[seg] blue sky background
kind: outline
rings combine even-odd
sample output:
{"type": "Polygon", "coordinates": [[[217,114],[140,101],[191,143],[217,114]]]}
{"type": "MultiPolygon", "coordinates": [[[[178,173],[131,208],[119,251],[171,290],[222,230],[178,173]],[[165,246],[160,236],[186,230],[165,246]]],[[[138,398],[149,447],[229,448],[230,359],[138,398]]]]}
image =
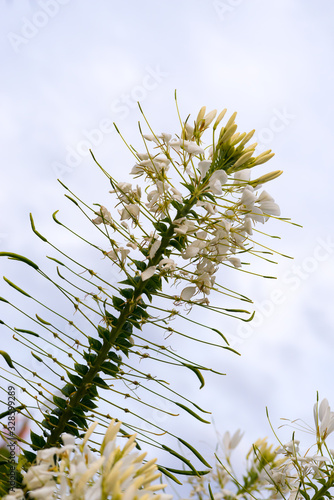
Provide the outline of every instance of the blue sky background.
{"type": "MultiPolygon", "coordinates": [[[[212,410],[216,428],[221,433],[241,428],[246,431],[242,446],[246,450],[257,437],[270,434],[264,410],[268,406],[274,425],[283,417],[301,418],[312,423],[312,407],[317,391],[334,405],[333,378],[334,319],[333,314],[334,249],[333,212],[333,38],[334,4],[328,0],[317,2],[306,0],[210,0],[121,2],[102,0],[91,2],[87,0],[13,0],[2,3],[0,15],[2,76],[0,83],[1,190],[0,245],[3,250],[21,253],[37,261],[46,253],[45,247],[31,233],[27,214],[32,211],[40,231],[53,234],[52,212],[59,208],[63,219],[74,220],[74,212],[65,200],[56,178],[60,178],[89,202],[108,202],[108,183],[95,167],[87,151],[88,142],[101,164],[119,180],[128,180],[133,161],[110,124],[115,121],[128,139],[138,145],[137,121],[141,119],[135,102],[139,99],[155,131],[178,132],[178,125],[173,96],[176,88],[183,117],[196,114],[201,106],[238,112],[239,131],[255,128],[260,150],[272,148],[277,155],[263,171],[282,169],[285,173],[267,188],[281,207],[282,215],[302,225],[302,229],[283,223],[269,222],[266,229],[283,237],[272,244],[280,251],[293,256],[295,260],[281,259],[276,267],[265,268],[254,262],[254,271],[275,274],[278,280],[263,280],[234,272],[233,286],[253,299],[257,313],[253,325],[215,319],[243,356],[237,359],[231,355],[211,352],[209,360],[228,374],[225,378],[208,377],[208,388],[198,395],[196,385],[190,383],[185,389],[204,406],[212,410]]],[[[215,446],[215,430],[195,424],[193,428],[183,429],[189,439],[195,432],[198,445],[209,457],[215,446]]],[[[26,288],[37,286],[20,266],[0,260],[1,273],[26,288]]],[[[0,315],[17,322],[17,317],[1,305],[0,315]]],[[[11,292],[4,283],[0,283],[0,295],[7,297],[11,292]]],[[[59,238],[65,246],[70,244],[59,232],[59,238]]],[[[84,251],[73,243],[71,249],[79,253],[84,251]]],[[[291,428],[283,431],[289,438],[291,428]]]]}

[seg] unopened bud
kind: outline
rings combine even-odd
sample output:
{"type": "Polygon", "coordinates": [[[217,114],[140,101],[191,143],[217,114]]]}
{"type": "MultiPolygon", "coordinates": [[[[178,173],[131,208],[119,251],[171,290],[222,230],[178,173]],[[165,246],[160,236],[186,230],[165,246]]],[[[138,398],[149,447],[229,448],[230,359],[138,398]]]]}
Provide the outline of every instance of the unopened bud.
{"type": "Polygon", "coordinates": [[[202,119],[204,118],[206,110],[206,106],[203,106],[200,110],[199,112],[195,123],[198,124],[199,124],[202,119]]]}
{"type": "Polygon", "coordinates": [[[204,117],[205,127],[206,128],[211,124],[215,117],[217,113],[217,110],[213,110],[210,112],[204,117]]]}
{"type": "Polygon", "coordinates": [[[253,151],[249,151],[242,155],[235,163],[233,167],[233,171],[234,170],[238,167],[244,164],[252,157],[253,153],[253,151]]]}
{"type": "Polygon", "coordinates": [[[271,150],[268,151],[263,153],[256,158],[255,157],[255,161],[253,165],[253,166],[257,165],[262,164],[270,160],[275,154],[276,153],[270,153],[271,150]]]}
{"type": "Polygon", "coordinates": [[[231,116],[227,123],[225,127],[225,129],[229,128],[230,126],[234,124],[235,119],[237,115],[237,112],[234,112],[231,116]]]}
{"type": "Polygon", "coordinates": [[[253,130],[246,134],[245,138],[242,141],[239,146],[239,147],[243,147],[253,136],[255,132],[255,129],[253,129],[253,130]]]}
{"type": "Polygon", "coordinates": [[[218,116],[214,124],[213,129],[215,130],[221,121],[224,117],[227,111],[227,108],[225,108],[218,116]]]}
{"type": "Polygon", "coordinates": [[[259,186],[257,185],[263,184],[272,180],[273,180],[281,175],[283,172],[282,170],[278,170],[266,174],[258,178],[248,182],[248,184],[252,185],[254,187],[259,186]]]}
{"type": "Polygon", "coordinates": [[[219,139],[219,141],[220,143],[225,142],[234,134],[237,128],[237,126],[238,125],[234,124],[229,127],[230,128],[225,127],[221,132],[221,136],[219,139]]]}

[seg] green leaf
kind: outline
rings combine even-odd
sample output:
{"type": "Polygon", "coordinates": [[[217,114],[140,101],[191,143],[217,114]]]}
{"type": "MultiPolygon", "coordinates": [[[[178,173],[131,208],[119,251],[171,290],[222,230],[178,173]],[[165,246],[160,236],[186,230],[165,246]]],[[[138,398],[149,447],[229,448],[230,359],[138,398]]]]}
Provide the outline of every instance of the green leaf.
{"type": "Polygon", "coordinates": [[[119,297],[113,296],[112,298],[112,302],[116,310],[118,310],[118,311],[122,310],[125,304],[125,300],[119,297]]]}
{"type": "Polygon", "coordinates": [[[98,407],[97,406],[94,402],[92,402],[88,395],[85,395],[81,401],[80,405],[84,408],[84,411],[87,411],[87,408],[92,410],[98,407]]]}
{"type": "Polygon", "coordinates": [[[24,455],[27,459],[30,464],[34,462],[36,459],[36,454],[27,450],[23,450],[23,453],[24,455]]]}
{"type": "Polygon", "coordinates": [[[109,362],[103,362],[101,366],[101,370],[106,374],[115,376],[119,370],[118,366],[115,365],[109,362]]]}
{"type": "Polygon", "coordinates": [[[14,408],[10,408],[10,409],[0,414],[0,419],[1,419],[15,412],[17,412],[27,407],[25,405],[21,405],[19,406],[14,408]]]}
{"type": "Polygon", "coordinates": [[[146,266],[145,262],[136,260],[134,258],[133,262],[135,265],[137,269],[137,270],[142,271],[144,271],[146,267],[146,266]]]}
{"type": "Polygon", "coordinates": [[[126,288],[124,289],[120,289],[119,292],[121,295],[127,299],[131,299],[133,297],[134,289],[132,288],[126,288]]]}
{"type": "Polygon", "coordinates": [[[178,240],[174,239],[171,239],[169,243],[169,245],[173,246],[175,248],[181,252],[183,251],[183,247],[178,240]]]}
{"type": "Polygon", "coordinates": [[[57,396],[53,396],[53,401],[57,407],[62,408],[60,409],[65,409],[67,405],[67,404],[66,400],[57,396]]]}
{"type": "Polygon", "coordinates": [[[122,361],[121,357],[114,352],[112,351],[111,350],[108,354],[109,359],[110,359],[119,365],[122,361]]]}
{"type": "Polygon", "coordinates": [[[33,446],[34,444],[33,449],[41,449],[45,447],[45,439],[41,436],[38,435],[32,431],[31,430],[30,435],[33,446]]]}
{"type": "Polygon", "coordinates": [[[94,363],[97,357],[97,355],[96,354],[84,352],[83,355],[84,359],[87,361],[88,365],[92,366],[94,363]]]}
{"type": "Polygon", "coordinates": [[[102,343],[98,340],[91,337],[88,337],[89,344],[91,348],[92,349],[97,352],[99,352],[100,351],[102,347],[102,343]]]}
{"type": "Polygon", "coordinates": [[[81,364],[75,363],[74,367],[76,372],[83,376],[87,373],[89,369],[88,369],[87,365],[83,365],[81,364]]]}
{"type": "Polygon", "coordinates": [[[63,394],[67,397],[68,397],[75,392],[76,392],[76,388],[71,384],[66,384],[61,390],[62,394],[63,394]]]}
{"type": "Polygon", "coordinates": [[[111,332],[107,329],[99,325],[97,329],[98,331],[99,336],[103,339],[107,341],[111,340],[110,339],[110,336],[111,332]]]}
{"type": "Polygon", "coordinates": [[[99,376],[95,376],[93,380],[93,383],[97,385],[97,386],[105,389],[109,389],[109,387],[107,383],[100,377],[99,376]]]}
{"type": "Polygon", "coordinates": [[[76,387],[80,387],[80,386],[82,383],[82,378],[74,374],[68,372],[67,375],[69,379],[76,387]]]}

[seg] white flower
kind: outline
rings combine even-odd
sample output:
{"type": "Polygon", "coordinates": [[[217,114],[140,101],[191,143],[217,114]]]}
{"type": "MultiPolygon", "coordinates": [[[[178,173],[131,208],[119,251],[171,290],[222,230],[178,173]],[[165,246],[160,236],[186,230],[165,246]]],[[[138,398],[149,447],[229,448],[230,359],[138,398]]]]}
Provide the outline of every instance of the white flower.
{"type": "Polygon", "coordinates": [[[197,231],[198,227],[193,221],[191,221],[184,219],[178,219],[180,220],[176,220],[173,222],[180,225],[173,230],[177,234],[188,234],[197,231]]]}
{"type": "Polygon", "coordinates": [[[107,224],[113,224],[112,216],[111,215],[109,211],[103,205],[102,207],[101,205],[100,210],[101,215],[99,215],[94,219],[92,219],[92,222],[97,225],[104,223],[107,224]]]}
{"type": "Polygon", "coordinates": [[[239,258],[235,257],[229,257],[227,260],[231,263],[232,263],[234,267],[238,268],[241,267],[241,262],[239,258]]]}
{"type": "Polygon", "coordinates": [[[204,155],[204,149],[200,147],[197,143],[193,141],[183,140],[178,140],[173,143],[173,147],[178,146],[179,146],[183,149],[188,153],[194,155],[204,155]]]}
{"type": "Polygon", "coordinates": [[[222,185],[223,185],[227,182],[228,178],[227,173],[223,170],[218,170],[213,173],[210,178],[209,182],[210,190],[213,194],[220,195],[222,194],[222,185]]]}
{"type": "Polygon", "coordinates": [[[153,276],[156,270],[156,266],[150,266],[144,271],[143,271],[141,275],[142,281],[146,281],[147,280],[153,276]]]}
{"type": "Polygon", "coordinates": [[[319,405],[319,410],[317,404],[314,405],[314,418],[316,426],[317,439],[325,440],[329,434],[334,431],[334,411],[332,413],[327,399],[325,397],[319,405]],[[318,424],[320,419],[320,425],[318,424]]]}
{"type": "Polygon", "coordinates": [[[116,262],[117,263],[120,261],[122,265],[124,264],[128,254],[130,253],[130,249],[122,247],[115,247],[115,249],[110,250],[106,255],[112,260],[116,262]]]}
{"type": "Polygon", "coordinates": [[[234,174],[234,181],[235,183],[239,183],[241,180],[244,183],[250,180],[251,169],[244,169],[240,171],[239,171],[234,174]]]}
{"type": "Polygon", "coordinates": [[[149,258],[152,259],[155,255],[157,251],[161,245],[161,240],[155,240],[150,249],[149,254],[149,258]]]}
{"type": "Polygon", "coordinates": [[[186,301],[190,300],[193,295],[194,295],[196,291],[196,287],[194,286],[188,286],[182,290],[181,295],[180,294],[181,299],[186,301]]]}
{"type": "Polygon", "coordinates": [[[229,431],[226,431],[223,437],[223,445],[226,453],[229,454],[233,450],[231,449],[235,449],[241,440],[244,434],[243,432],[242,434],[239,428],[235,433],[231,436],[229,431]]]}
{"type": "MultiPolygon", "coordinates": [[[[142,463],[147,453],[134,452],[136,435],[130,436],[121,449],[115,439],[122,423],[112,421],[106,433],[100,449],[100,455],[96,456],[89,450],[87,442],[95,427],[95,422],[88,431],[81,446],[73,446],[73,440],[66,436],[63,436],[68,445],[56,449],[56,453],[60,460],[50,463],[50,456],[45,459],[40,458],[38,463],[30,468],[24,476],[23,482],[29,492],[29,498],[51,500],[56,499],[63,500],[67,499],[77,500],[81,499],[92,500],[101,500],[101,498],[117,498],[121,500],[171,500],[171,495],[160,494],[156,495],[155,492],[165,488],[165,484],[152,484],[155,480],[160,479],[161,475],[157,468],[155,459],[142,463]],[[72,452],[68,453],[68,446],[72,447],[72,452]]],[[[23,500],[24,496],[23,491],[17,490],[4,498],[8,500],[23,500]]]]}
{"type": "Polygon", "coordinates": [[[174,260],[169,258],[164,258],[159,262],[158,266],[160,270],[170,271],[173,272],[176,268],[176,264],[174,260]]]}
{"type": "Polygon", "coordinates": [[[131,219],[138,220],[140,212],[140,208],[139,205],[135,204],[128,204],[130,205],[125,205],[125,206],[120,212],[122,221],[124,220],[131,219]]]}
{"type": "Polygon", "coordinates": [[[207,160],[203,160],[198,163],[198,167],[197,167],[200,173],[201,178],[204,178],[208,171],[210,167],[212,162],[207,160]]]}
{"type": "Polygon", "coordinates": [[[25,497],[24,494],[23,490],[19,489],[13,489],[15,490],[11,491],[10,492],[8,495],[4,496],[2,500],[24,500],[25,497]]]}
{"type": "Polygon", "coordinates": [[[296,456],[299,450],[299,446],[300,442],[299,440],[292,440],[287,443],[283,445],[283,447],[278,449],[277,452],[277,453],[281,453],[287,455],[292,455],[296,456]]]}

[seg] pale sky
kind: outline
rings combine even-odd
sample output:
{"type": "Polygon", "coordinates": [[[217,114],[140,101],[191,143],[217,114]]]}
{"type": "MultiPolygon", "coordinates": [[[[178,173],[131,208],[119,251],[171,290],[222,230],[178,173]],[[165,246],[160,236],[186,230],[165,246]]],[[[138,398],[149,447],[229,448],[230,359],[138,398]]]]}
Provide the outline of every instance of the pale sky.
{"type": "MultiPolygon", "coordinates": [[[[212,352],[208,361],[220,365],[227,377],[208,377],[207,387],[198,394],[197,384],[188,387],[189,395],[212,411],[216,428],[221,434],[241,428],[246,431],[243,443],[245,451],[257,437],[271,435],[264,411],[267,405],[275,426],[281,417],[301,418],[312,423],[312,408],[317,392],[334,406],[333,382],[334,319],[333,314],[334,243],[332,190],[333,182],[333,47],[334,3],[328,0],[211,0],[119,2],[112,0],[11,0],[3,3],[0,15],[2,75],[0,85],[1,186],[0,247],[4,250],[23,254],[35,261],[42,259],[47,249],[30,231],[28,214],[32,211],[39,228],[50,235],[55,229],[50,216],[58,207],[64,221],[69,209],[57,180],[61,179],[90,203],[108,201],[109,185],[97,170],[87,152],[87,145],[91,147],[102,165],[119,180],[128,180],[133,162],[111,125],[114,120],[130,142],[138,142],[139,99],[155,131],[176,133],[178,125],[173,96],[177,89],[182,116],[195,115],[204,104],[208,110],[228,108],[229,115],[238,110],[237,122],[241,131],[255,128],[260,150],[271,149],[277,154],[265,171],[281,169],[285,174],[266,187],[281,207],[282,215],[303,226],[303,229],[275,220],[266,230],[283,238],[269,242],[277,251],[293,256],[294,260],[279,258],[278,265],[265,268],[256,260],[253,271],[277,275],[278,280],[266,280],[235,272],[235,289],[253,298],[256,317],[252,324],[213,319],[242,355],[239,359],[228,353],[212,352]]],[[[196,432],[195,442],[207,456],[212,456],[216,439],[214,429],[195,423],[193,428],[185,430],[188,439],[196,432]]],[[[34,285],[17,265],[1,259],[0,272],[27,289],[34,285]]],[[[14,322],[19,320],[1,303],[0,314],[14,322]]],[[[5,283],[0,282],[0,296],[14,296],[5,283]]]]}

